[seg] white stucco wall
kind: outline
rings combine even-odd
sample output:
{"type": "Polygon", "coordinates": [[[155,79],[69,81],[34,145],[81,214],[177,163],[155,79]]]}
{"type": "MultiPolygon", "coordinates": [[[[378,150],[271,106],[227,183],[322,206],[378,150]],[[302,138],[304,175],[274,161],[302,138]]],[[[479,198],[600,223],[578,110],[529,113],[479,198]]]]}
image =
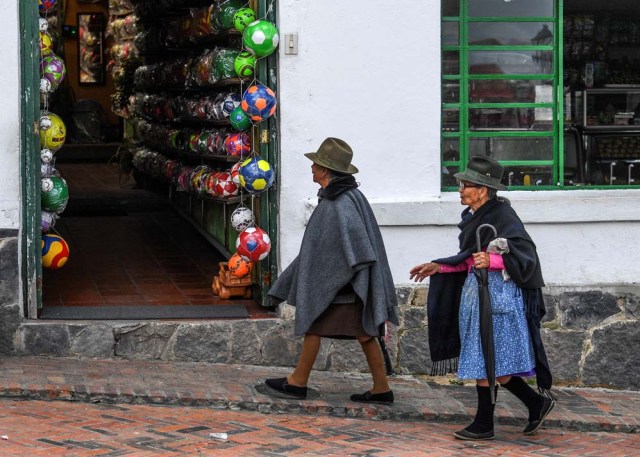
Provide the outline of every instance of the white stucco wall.
{"type": "Polygon", "coordinates": [[[20,94],[19,28],[18,2],[4,2],[2,8],[2,15],[0,15],[0,44],[2,59],[0,67],[0,98],[2,105],[0,112],[0,175],[0,228],[18,228],[20,219],[20,168],[20,94]]]}
{"type": "MultiPolygon", "coordinates": [[[[280,268],[286,267],[297,254],[307,218],[314,205],[317,186],[311,180],[310,163],[302,154],[316,149],[326,136],[336,136],[344,139],[354,148],[354,163],[362,170],[356,176],[373,206],[382,229],[396,284],[408,284],[408,270],[418,263],[456,253],[460,205],[457,193],[440,193],[439,161],[440,115],[440,4],[439,0],[415,1],[352,0],[347,2],[279,0],[278,21],[281,38],[278,87],[281,155],[279,234],[280,268]],[[285,55],[285,34],[298,33],[298,55],[285,55]]],[[[580,190],[576,191],[517,192],[505,193],[523,220],[537,245],[547,283],[551,285],[584,285],[638,283],[635,261],[640,257],[640,190],[603,191],[580,190]]]]}

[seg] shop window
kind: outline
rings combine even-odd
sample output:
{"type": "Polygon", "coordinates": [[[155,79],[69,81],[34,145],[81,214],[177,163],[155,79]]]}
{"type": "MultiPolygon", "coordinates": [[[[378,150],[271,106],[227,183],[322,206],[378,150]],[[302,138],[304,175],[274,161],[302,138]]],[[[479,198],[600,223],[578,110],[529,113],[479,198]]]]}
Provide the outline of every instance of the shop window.
{"type": "Polygon", "coordinates": [[[442,2],[442,186],[443,190],[457,190],[453,174],[464,169],[469,157],[473,155],[487,155],[495,158],[505,165],[504,184],[513,189],[556,188],[559,179],[558,142],[560,127],[554,89],[557,83],[558,60],[556,56],[557,40],[554,32],[558,29],[555,1],[541,0],[536,2],[493,0],[450,0],[442,2]]]}

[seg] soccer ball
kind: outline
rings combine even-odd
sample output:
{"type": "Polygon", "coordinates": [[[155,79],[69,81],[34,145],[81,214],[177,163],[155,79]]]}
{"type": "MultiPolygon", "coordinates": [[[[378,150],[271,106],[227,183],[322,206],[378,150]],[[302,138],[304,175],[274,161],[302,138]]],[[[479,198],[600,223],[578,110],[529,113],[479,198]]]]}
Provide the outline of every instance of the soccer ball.
{"type": "Polygon", "coordinates": [[[231,113],[229,117],[231,125],[235,130],[242,131],[249,129],[252,124],[251,120],[249,118],[242,109],[242,107],[238,105],[231,113]]]}
{"type": "Polygon", "coordinates": [[[241,98],[239,94],[235,93],[229,93],[225,98],[222,103],[222,112],[225,117],[229,117],[229,116],[234,109],[239,106],[241,102],[241,98]]]}
{"type": "Polygon", "coordinates": [[[238,186],[234,183],[231,177],[230,173],[224,172],[218,174],[217,178],[215,182],[214,191],[215,194],[222,197],[227,197],[237,195],[239,192],[238,186]]]}
{"type": "Polygon", "coordinates": [[[251,151],[250,138],[246,133],[234,133],[227,136],[224,143],[227,154],[233,156],[243,156],[251,151]]]}
{"type": "Polygon", "coordinates": [[[248,208],[244,206],[240,206],[234,210],[231,216],[231,221],[232,227],[236,230],[240,232],[244,231],[247,228],[255,224],[255,220],[253,212],[248,208]]]}
{"type": "Polygon", "coordinates": [[[271,250],[271,241],[267,233],[259,227],[249,227],[240,233],[236,241],[236,245],[237,253],[245,260],[256,262],[265,259],[271,250]]]}
{"type": "Polygon", "coordinates": [[[54,176],[59,176],[58,172],[52,163],[45,163],[41,162],[41,178],[54,176]]]}
{"type": "Polygon", "coordinates": [[[63,80],[66,74],[66,68],[63,60],[52,52],[51,54],[43,58],[40,65],[41,73],[41,78],[48,80],[51,84],[52,89],[55,90],[63,80]]]}
{"type": "Polygon", "coordinates": [[[256,20],[256,16],[254,11],[250,8],[240,8],[234,15],[233,20],[234,26],[239,32],[243,32],[248,25],[256,20]]]}
{"type": "Polygon", "coordinates": [[[52,91],[53,89],[50,81],[44,78],[40,78],[40,92],[45,93],[53,92],[52,91]]]}
{"type": "Polygon", "coordinates": [[[237,277],[242,277],[246,276],[250,274],[253,268],[253,263],[249,261],[244,260],[238,253],[234,253],[228,261],[228,267],[231,274],[237,277]]]}
{"type": "Polygon", "coordinates": [[[39,18],[39,31],[42,32],[46,32],[48,29],[49,25],[48,21],[44,18],[39,18]]]}
{"type": "Polygon", "coordinates": [[[64,143],[66,139],[66,128],[64,123],[60,117],[52,113],[48,113],[41,116],[39,123],[40,127],[40,139],[42,148],[50,149],[52,151],[57,151],[64,143]]]}
{"type": "Polygon", "coordinates": [[[242,51],[235,57],[234,62],[234,69],[237,75],[242,78],[249,77],[253,75],[255,71],[255,67],[256,57],[248,51],[242,51]]]}
{"type": "Polygon", "coordinates": [[[239,174],[239,170],[242,165],[242,162],[237,162],[237,163],[233,165],[230,171],[230,172],[232,179],[235,184],[240,185],[239,174]]]}
{"type": "Polygon", "coordinates": [[[53,152],[49,149],[46,148],[41,150],[40,154],[41,162],[46,164],[50,163],[53,159],[53,152]]]}
{"type": "Polygon", "coordinates": [[[48,232],[55,224],[58,217],[59,216],[53,213],[46,211],[41,211],[41,232],[44,233],[48,232]]]}
{"type": "Polygon", "coordinates": [[[42,56],[50,56],[53,52],[53,41],[51,35],[45,31],[40,31],[39,34],[40,47],[42,56]]]}
{"type": "Polygon", "coordinates": [[[50,234],[44,234],[41,239],[42,259],[42,266],[46,268],[57,269],[63,266],[67,261],[69,257],[69,248],[65,240],[61,236],[50,234]]]}
{"type": "Polygon", "coordinates": [[[278,29],[270,22],[263,20],[258,20],[247,25],[243,32],[243,42],[245,46],[250,52],[258,57],[264,57],[269,55],[274,52],[278,45],[279,41],[278,29]]]}
{"type": "Polygon", "coordinates": [[[275,176],[273,169],[267,161],[256,157],[252,157],[244,161],[241,166],[239,172],[239,177],[240,183],[249,193],[256,194],[266,191],[272,184],[275,176]]]}
{"type": "Polygon", "coordinates": [[[47,13],[51,11],[54,7],[56,3],[56,0],[38,0],[39,12],[42,13],[47,13]]]}
{"type": "Polygon", "coordinates": [[[242,109],[252,121],[259,122],[267,119],[275,113],[277,103],[276,94],[269,88],[261,84],[257,84],[248,88],[243,95],[241,105],[242,109]]]}
{"type": "Polygon", "coordinates": [[[41,206],[43,210],[58,213],[62,212],[66,207],[69,196],[67,183],[63,178],[56,176],[51,176],[46,178],[41,179],[41,206]]]}

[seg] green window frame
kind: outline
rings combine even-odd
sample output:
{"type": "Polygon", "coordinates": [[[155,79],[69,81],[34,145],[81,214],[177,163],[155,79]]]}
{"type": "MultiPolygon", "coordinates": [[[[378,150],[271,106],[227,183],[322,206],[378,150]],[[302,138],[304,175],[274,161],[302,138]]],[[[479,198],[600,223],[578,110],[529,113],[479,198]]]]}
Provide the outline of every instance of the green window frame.
{"type": "Polygon", "coordinates": [[[554,0],[551,16],[472,16],[469,10],[470,0],[442,0],[442,37],[441,41],[442,63],[441,187],[444,192],[458,190],[453,174],[464,169],[470,155],[486,152],[502,156],[496,157],[505,167],[505,181],[510,190],[555,189],[563,187],[563,133],[562,55],[562,25],[560,19],[561,0],[554,0]],[[536,22],[552,28],[552,37],[544,42],[508,44],[477,41],[470,43],[470,37],[487,26],[496,25],[495,30],[540,26],[536,22]],[[502,100],[498,97],[477,97],[475,88],[489,88],[488,95],[492,87],[510,87],[513,100],[502,100]],[[533,82],[535,87],[535,99],[520,100],[513,87],[528,85],[530,90],[533,82]],[[513,118],[516,125],[491,125],[491,113],[506,113],[502,118],[513,118]],[[506,62],[503,66],[481,65],[484,56],[494,57],[486,61],[506,62]],[[544,67],[546,71],[533,72],[524,62],[538,62],[531,66],[544,67]],[[480,128],[475,119],[481,119],[486,125],[480,128]],[[517,148],[518,144],[531,146],[527,148],[517,148]],[[475,62],[481,63],[474,65],[475,72],[470,67],[475,62]],[[508,59],[517,60],[509,64],[508,59]]]}

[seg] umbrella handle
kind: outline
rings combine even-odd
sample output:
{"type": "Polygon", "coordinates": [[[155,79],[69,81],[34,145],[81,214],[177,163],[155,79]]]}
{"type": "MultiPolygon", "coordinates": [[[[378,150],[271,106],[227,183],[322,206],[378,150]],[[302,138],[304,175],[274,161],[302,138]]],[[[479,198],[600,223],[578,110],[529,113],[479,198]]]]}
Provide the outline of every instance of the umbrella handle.
{"type": "Polygon", "coordinates": [[[492,225],[487,223],[483,224],[482,224],[477,228],[476,232],[477,252],[480,252],[482,247],[481,245],[481,241],[480,234],[481,230],[485,228],[489,228],[493,231],[494,239],[497,238],[497,232],[496,228],[492,225]]]}

